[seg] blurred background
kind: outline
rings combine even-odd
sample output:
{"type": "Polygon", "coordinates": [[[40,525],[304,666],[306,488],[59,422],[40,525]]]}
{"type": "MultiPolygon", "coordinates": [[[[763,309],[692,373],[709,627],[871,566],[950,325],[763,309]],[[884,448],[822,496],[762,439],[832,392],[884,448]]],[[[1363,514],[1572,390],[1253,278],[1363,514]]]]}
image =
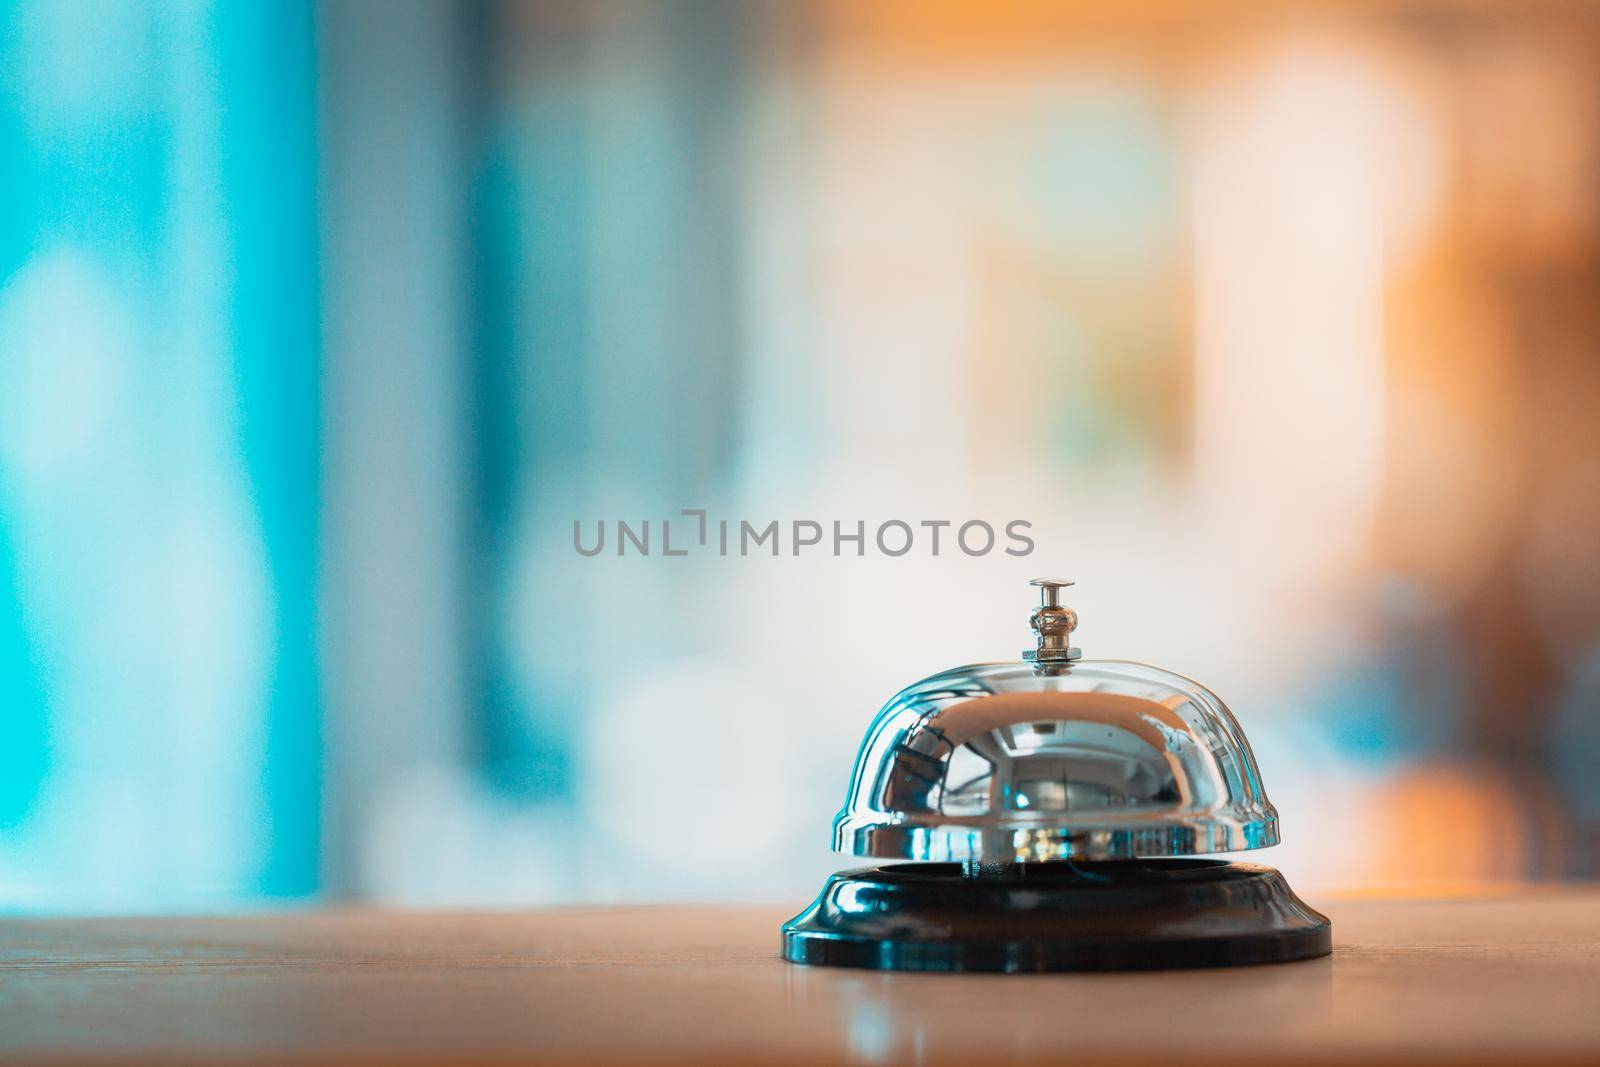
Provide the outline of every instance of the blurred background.
{"type": "Polygon", "coordinates": [[[1307,891],[1456,887],[1600,875],[1600,15],[1581,3],[1295,5],[995,2],[647,3],[202,2],[14,0],[0,22],[0,908],[17,911],[226,909],[286,901],[491,904],[658,899],[806,899],[841,861],[826,849],[858,739],[877,706],[906,682],[955,663],[1017,656],[1036,572],[1072,575],[1086,656],[1145,659],[1201,679],[1225,696],[1246,728],[1284,822],[1285,845],[1265,856],[1307,891]],[[579,557],[572,521],[662,519],[684,507],[736,518],[1031,520],[1033,556],[579,557]]]}

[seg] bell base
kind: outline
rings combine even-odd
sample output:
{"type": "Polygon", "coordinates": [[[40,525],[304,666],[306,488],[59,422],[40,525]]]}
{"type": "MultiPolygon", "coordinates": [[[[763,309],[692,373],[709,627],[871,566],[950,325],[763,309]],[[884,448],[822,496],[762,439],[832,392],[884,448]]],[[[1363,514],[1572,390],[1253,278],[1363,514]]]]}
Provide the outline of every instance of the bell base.
{"type": "Polygon", "coordinates": [[[905,863],[840,872],[829,878],[816,902],[783,926],[783,958],[795,963],[900,971],[1040,973],[1215,967],[1287,962],[1328,955],[1332,949],[1330,920],[1298,900],[1279,871],[1264,866],[1203,859],[1154,859],[1122,861],[1007,864],[971,869],[955,863],[905,863]]]}

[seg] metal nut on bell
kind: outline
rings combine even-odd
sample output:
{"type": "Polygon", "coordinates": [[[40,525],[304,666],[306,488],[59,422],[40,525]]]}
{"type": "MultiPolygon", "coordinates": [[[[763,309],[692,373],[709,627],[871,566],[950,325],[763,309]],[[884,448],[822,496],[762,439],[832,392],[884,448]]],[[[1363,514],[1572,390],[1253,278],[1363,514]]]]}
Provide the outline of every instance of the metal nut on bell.
{"type": "Polygon", "coordinates": [[[1035,610],[1030,617],[1030,626],[1041,635],[1069,634],[1077,628],[1078,617],[1075,611],[1069,608],[1059,608],[1049,609],[1041,608],[1035,610]]]}
{"type": "Polygon", "coordinates": [[[1079,658],[1080,651],[1070,646],[1071,633],[1077,628],[1078,618],[1076,612],[1062,603],[1062,591],[1074,584],[1068,579],[1038,578],[1029,583],[1040,590],[1041,604],[1029,615],[1029,625],[1036,635],[1036,648],[1024,652],[1022,658],[1026,661],[1044,664],[1062,664],[1079,658]]]}

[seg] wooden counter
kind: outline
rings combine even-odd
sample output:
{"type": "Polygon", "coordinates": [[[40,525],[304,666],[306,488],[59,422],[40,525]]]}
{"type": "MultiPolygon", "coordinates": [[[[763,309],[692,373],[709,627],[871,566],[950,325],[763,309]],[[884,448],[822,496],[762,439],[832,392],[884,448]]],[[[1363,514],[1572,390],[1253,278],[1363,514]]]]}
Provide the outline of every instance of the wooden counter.
{"type": "Polygon", "coordinates": [[[1600,1062],[1600,890],[1535,890],[1497,899],[1312,901],[1334,919],[1335,956],[1305,963],[1242,969],[1060,977],[903,975],[790,966],[774,954],[785,908],[653,908],[462,914],[348,912],[219,919],[0,919],[0,1061],[275,1063],[962,1063],[1205,1063],[1600,1062]]]}

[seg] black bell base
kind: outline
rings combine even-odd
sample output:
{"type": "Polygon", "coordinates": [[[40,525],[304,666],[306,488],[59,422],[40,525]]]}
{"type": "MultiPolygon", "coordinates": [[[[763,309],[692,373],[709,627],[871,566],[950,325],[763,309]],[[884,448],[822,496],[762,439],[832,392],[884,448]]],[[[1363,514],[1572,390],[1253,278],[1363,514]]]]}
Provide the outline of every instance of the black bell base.
{"type": "Polygon", "coordinates": [[[1328,955],[1332,948],[1330,920],[1298,900],[1279,871],[1259,865],[1199,859],[1156,859],[1107,862],[1057,862],[999,865],[970,876],[956,863],[906,863],[842,872],[831,876],[814,904],[783,925],[783,957],[802,964],[923,972],[1079,972],[1234,966],[1295,961],[1328,955]]]}

